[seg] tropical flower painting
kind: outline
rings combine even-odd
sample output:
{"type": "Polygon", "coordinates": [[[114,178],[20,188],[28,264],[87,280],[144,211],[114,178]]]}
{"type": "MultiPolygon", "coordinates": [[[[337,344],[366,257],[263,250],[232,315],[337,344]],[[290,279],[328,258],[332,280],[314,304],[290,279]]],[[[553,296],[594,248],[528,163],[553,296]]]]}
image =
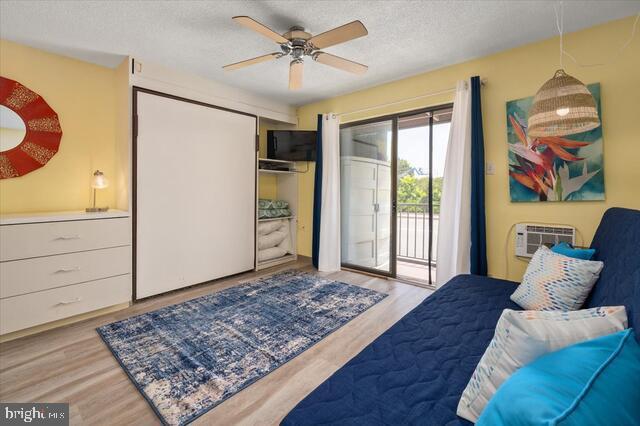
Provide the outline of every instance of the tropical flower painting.
{"type": "MultiPolygon", "coordinates": [[[[509,150],[509,176],[511,201],[517,202],[538,201],[559,201],[604,200],[603,140],[602,135],[602,126],[587,132],[561,137],[552,137],[530,138],[527,134],[527,125],[528,113],[533,101],[533,97],[507,101],[507,134],[509,150]]],[[[595,99],[599,115],[601,116],[600,91],[599,82],[587,86],[595,99]]]]}

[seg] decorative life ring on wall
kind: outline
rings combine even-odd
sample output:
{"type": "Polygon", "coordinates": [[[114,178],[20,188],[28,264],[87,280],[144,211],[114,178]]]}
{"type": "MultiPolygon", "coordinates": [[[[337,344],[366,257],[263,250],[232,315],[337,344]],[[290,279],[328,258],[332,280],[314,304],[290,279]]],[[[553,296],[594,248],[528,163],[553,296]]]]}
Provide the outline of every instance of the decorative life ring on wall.
{"type": "Polygon", "coordinates": [[[54,110],[50,107],[42,97],[16,81],[0,76],[0,105],[5,106],[19,116],[24,124],[24,138],[15,146],[0,152],[0,179],[5,179],[22,176],[42,167],[57,153],[62,135],[62,131],[58,117],[54,110]]]}

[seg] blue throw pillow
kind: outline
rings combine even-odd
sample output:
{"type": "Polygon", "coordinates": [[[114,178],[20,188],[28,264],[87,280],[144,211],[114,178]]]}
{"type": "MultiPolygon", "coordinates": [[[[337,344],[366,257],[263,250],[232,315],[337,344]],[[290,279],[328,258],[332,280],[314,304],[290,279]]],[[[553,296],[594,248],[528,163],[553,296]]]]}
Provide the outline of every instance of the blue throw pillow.
{"type": "Polygon", "coordinates": [[[562,242],[553,246],[551,249],[554,253],[561,254],[569,257],[586,260],[591,260],[595,253],[596,249],[578,249],[573,247],[566,242],[562,242]]]}
{"type": "Polygon", "coordinates": [[[554,425],[560,426],[607,425],[640,425],[640,344],[635,340],[632,328],[623,331],[576,344],[543,356],[517,371],[501,386],[485,408],[476,425],[480,426],[554,425]]]}

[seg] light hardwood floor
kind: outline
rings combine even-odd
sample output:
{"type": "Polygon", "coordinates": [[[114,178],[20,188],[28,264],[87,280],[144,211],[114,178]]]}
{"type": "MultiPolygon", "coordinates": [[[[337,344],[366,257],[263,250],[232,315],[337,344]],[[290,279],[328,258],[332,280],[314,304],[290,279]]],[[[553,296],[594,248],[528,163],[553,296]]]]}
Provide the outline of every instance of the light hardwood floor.
{"type": "MultiPolygon", "coordinates": [[[[71,424],[145,424],[161,424],[150,407],[125,374],[95,331],[96,327],[134,315],[224,289],[255,278],[291,268],[291,264],[284,266],[240,275],[143,301],[123,310],[31,336],[0,344],[0,402],[70,402],[71,424]]],[[[232,397],[197,420],[194,424],[237,425],[276,425],[296,404],[333,373],[431,293],[428,289],[347,271],[319,275],[387,293],[388,297],[292,360],[232,397]]],[[[314,271],[307,260],[299,260],[293,267],[307,271],[314,271]]]]}

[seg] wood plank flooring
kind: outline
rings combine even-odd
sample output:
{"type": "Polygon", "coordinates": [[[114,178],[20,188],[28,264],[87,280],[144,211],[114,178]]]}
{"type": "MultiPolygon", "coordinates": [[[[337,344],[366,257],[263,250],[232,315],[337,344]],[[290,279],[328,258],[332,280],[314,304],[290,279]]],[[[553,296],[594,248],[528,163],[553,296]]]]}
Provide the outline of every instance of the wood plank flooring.
{"type": "MultiPolygon", "coordinates": [[[[135,424],[154,425],[160,423],[150,407],[125,374],[95,331],[96,327],[131,316],[225,289],[246,281],[293,267],[305,271],[314,271],[305,258],[296,263],[261,271],[244,274],[142,301],[123,310],[31,336],[0,344],[0,400],[4,402],[66,402],[70,404],[71,424],[102,425],[116,425],[135,424]]],[[[196,420],[195,425],[276,425],[302,399],[334,372],[429,295],[431,290],[391,280],[387,280],[347,271],[319,275],[329,278],[388,293],[388,297],[289,362],[237,394],[196,420]]]]}

